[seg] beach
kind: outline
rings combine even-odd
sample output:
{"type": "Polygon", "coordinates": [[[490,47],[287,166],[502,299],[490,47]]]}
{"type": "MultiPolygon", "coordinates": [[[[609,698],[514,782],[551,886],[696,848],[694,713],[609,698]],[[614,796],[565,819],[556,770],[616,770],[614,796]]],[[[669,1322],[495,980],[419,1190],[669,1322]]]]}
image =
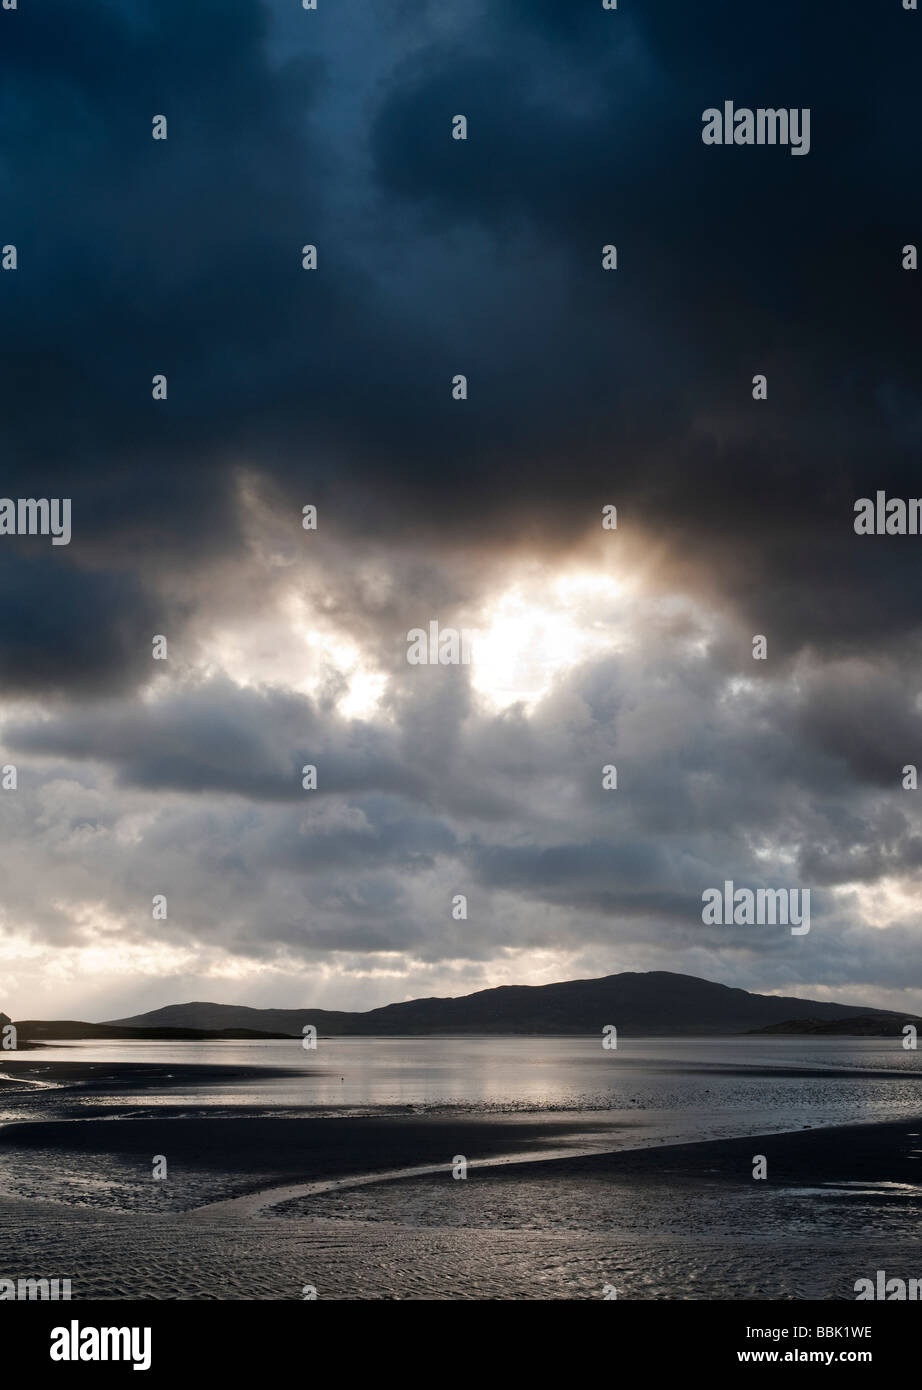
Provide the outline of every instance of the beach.
{"type": "Polygon", "coordinates": [[[0,1095],[6,1118],[0,1133],[4,1276],[68,1277],[78,1299],[300,1299],[309,1296],[343,1299],[576,1299],[612,1297],[635,1299],[850,1299],[857,1280],[881,1270],[916,1278],[922,1124],[908,1110],[896,1119],[672,1143],[673,1112],[496,1109],[370,1105],[361,1113],[214,1102],[237,1084],[270,1084],[273,1068],[229,1066],[216,1078],[214,1066],[45,1061],[35,1053],[4,1063],[0,1095]],[[190,1094],[207,1083],[209,1104],[190,1104],[190,1094]],[[759,1154],[768,1166],[765,1179],[752,1177],[759,1154]],[[167,1177],[151,1176],[159,1159],[167,1177]]]}

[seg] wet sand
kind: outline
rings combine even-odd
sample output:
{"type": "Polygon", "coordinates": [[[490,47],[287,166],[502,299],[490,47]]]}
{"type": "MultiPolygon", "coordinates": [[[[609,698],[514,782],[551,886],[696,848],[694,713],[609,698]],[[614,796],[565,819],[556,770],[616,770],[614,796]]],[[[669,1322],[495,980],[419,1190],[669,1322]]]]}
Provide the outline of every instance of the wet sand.
{"type": "MultiPolygon", "coordinates": [[[[922,1275],[916,1233],[922,1209],[922,1123],[909,1121],[677,1144],[656,1141],[643,1114],[629,1117],[402,1113],[394,1108],[364,1115],[271,1114],[252,1107],[127,1106],[116,1091],[165,1093],[162,1068],[60,1063],[38,1075],[32,1061],[1,1068],[17,1080],[0,1084],[27,1113],[0,1128],[0,1216],[4,1231],[0,1275],[71,1277],[75,1298],[300,1299],[311,1284],[322,1298],[596,1298],[608,1283],[624,1298],[853,1299],[855,1281],[881,1268],[904,1278],[922,1275]],[[167,1181],[151,1178],[154,1155],[167,1157],[167,1181]],[[768,1163],[767,1180],[753,1179],[753,1159],[761,1153],[768,1163]],[[23,1091],[23,1081],[53,1081],[57,1088],[23,1091]],[[451,1175],[457,1155],[469,1161],[465,1179],[451,1175]]],[[[189,1087],[188,1068],[171,1067],[176,1086],[189,1087]]]]}

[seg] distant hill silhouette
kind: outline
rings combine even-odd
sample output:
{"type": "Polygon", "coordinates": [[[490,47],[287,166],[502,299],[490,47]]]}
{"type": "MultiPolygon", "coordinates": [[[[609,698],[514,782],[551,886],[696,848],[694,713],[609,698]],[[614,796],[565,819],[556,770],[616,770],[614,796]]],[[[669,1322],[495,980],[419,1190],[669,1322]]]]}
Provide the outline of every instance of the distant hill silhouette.
{"type": "Polygon", "coordinates": [[[72,1020],[26,1020],[16,1024],[19,1040],[26,1041],[91,1039],[160,1040],[229,1040],[278,1039],[290,1036],[282,1032],[267,1032],[246,1028],[225,1028],[218,1030],[207,1030],[188,1027],[124,1026],[112,1024],[95,1024],[72,1020]]]}
{"type": "Polygon", "coordinates": [[[456,998],[425,998],[353,1013],[315,1009],[255,1009],[244,1006],[197,1002],[168,1006],[137,1016],[115,1020],[104,1027],[171,1028],[206,1030],[247,1029],[299,1037],[305,1024],[314,1024],[322,1036],[498,1034],[583,1034],[600,1032],[605,1024],[613,1024],[627,1035],[724,1035],[751,1032],[807,1016],[822,1021],[869,1018],[893,1025],[894,1034],[911,1016],[863,1007],[752,993],[695,977],[669,972],[628,973],[540,986],[503,986],[456,998]]]}
{"type": "Polygon", "coordinates": [[[900,1032],[902,1024],[911,1023],[922,1030],[922,1018],[912,1015],[898,1016],[898,1021],[891,1016],[878,1016],[862,1014],[854,1017],[829,1019],[801,1018],[773,1024],[752,1031],[758,1034],[788,1035],[889,1037],[900,1032]]]}

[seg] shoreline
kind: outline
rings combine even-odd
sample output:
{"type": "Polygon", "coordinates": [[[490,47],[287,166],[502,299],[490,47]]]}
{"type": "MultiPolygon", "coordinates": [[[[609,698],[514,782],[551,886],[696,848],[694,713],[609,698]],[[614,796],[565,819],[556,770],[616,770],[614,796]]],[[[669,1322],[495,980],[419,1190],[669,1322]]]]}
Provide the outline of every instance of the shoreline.
{"type": "Polygon", "coordinates": [[[681,1061],[674,1082],[681,1105],[630,1083],[617,1089],[623,1103],[595,1110],[489,1105],[310,1104],[328,1074],[312,1068],[157,1062],[9,1061],[0,1080],[0,1276],[73,1279],[73,1299],[302,1299],[306,1284],[322,1298],[492,1300],[599,1298],[606,1282],[619,1288],[618,1298],[853,1299],[855,1282],[882,1269],[904,1278],[919,1277],[916,1227],[922,1214],[922,1099],[917,1107],[914,1074],[894,1078],[902,1116],[885,1114],[891,1091],[877,1083],[839,1077],[848,1107],[865,1113],[870,1084],[884,1097],[884,1117],[805,1124],[813,1115],[849,1112],[811,1099],[825,1092],[830,1072],[804,1067],[805,1104],[771,1104],[771,1097],[790,1095],[790,1070],[770,1065],[730,1069],[755,1080],[716,1095],[713,1071],[693,1076],[681,1061]],[[293,1091],[249,1084],[269,1077],[299,1078],[293,1091]],[[753,1177],[758,1154],[768,1162],[765,1181],[753,1177]],[[737,1102],[740,1095],[767,1098],[761,1107],[737,1102]],[[166,1160],[166,1180],[154,1176],[158,1156],[166,1160]],[[464,1180],[453,1175],[459,1157],[466,1163],[464,1180]]]}
{"type": "MultiPolygon", "coordinates": [[[[9,1078],[0,1073],[0,1089],[16,1106],[0,1122],[0,1161],[11,1201],[18,1190],[69,1205],[107,1209],[192,1211],[249,1202],[254,1207],[276,1207],[275,1189],[329,1185],[333,1188],[405,1182],[463,1153],[472,1172],[490,1182],[539,1173],[543,1181],[613,1176],[620,1180],[689,1182],[701,1155],[714,1154],[710,1175],[738,1170],[743,1156],[760,1143],[781,1157],[773,1179],[789,1182],[805,1178],[796,1155],[808,1151],[813,1171],[847,1166],[849,1181],[880,1180],[876,1170],[894,1163],[892,1136],[908,1128],[922,1130],[922,1118],[765,1126],[766,1115],[714,1111],[708,1121],[717,1132],[687,1133],[702,1122],[700,1110],[673,1111],[617,1106],[596,1109],[494,1108],[471,1104],[335,1106],[305,1102],[295,1107],[223,1102],[200,1103],[194,1093],[200,1084],[291,1076],[291,1069],[253,1066],[82,1062],[20,1063],[9,1078]],[[169,1154],[171,1178],[166,1186],[150,1182],[150,1159],[157,1153],[169,1154]],[[163,1098],[184,1090],[191,1094],[176,1102],[163,1098]],[[80,1194],[81,1174],[87,1178],[87,1193],[80,1194]]],[[[922,1144],[899,1165],[900,1182],[922,1182],[922,1144]]],[[[316,1069],[298,1068],[304,1078],[328,1075],[316,1069]]]]}

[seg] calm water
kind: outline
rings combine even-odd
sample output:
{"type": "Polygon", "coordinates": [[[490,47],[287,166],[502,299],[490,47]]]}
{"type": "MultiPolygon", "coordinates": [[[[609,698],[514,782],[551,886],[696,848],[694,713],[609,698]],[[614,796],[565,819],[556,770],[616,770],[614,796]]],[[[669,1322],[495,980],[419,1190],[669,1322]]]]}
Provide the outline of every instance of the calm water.
{"type": "Polygon", "coordinates": [[[135,1097],[129,1081],[111,1092],[112,1102],[136,1101],[138,1105],[256,1106],[276,1111],[305,1109],[364,1111],[374,1107],[455,1108],[477,1112],[630,1112],[661,1132],[697,1137],[903,1117],[918,1111],[922,1070],[917,1053],[903,1050],[900,1040],[770,1038],[622,1040],[617,1051],[603,1051],[598,1036],[581,1038],[356,1038],[321,1040],[315,1051],[305,1051],[298,1041],[65,1043],[20,1056],[34,1063],[91,1061],[145,1063],[178,1068],[161,1092],[139,1086],[135,1097]],[[214,1065],[274,1068],[283,1074],[232,1079],[195,1077],[194,1085],[182,1077],[182,1068],[214,1065]]]}

